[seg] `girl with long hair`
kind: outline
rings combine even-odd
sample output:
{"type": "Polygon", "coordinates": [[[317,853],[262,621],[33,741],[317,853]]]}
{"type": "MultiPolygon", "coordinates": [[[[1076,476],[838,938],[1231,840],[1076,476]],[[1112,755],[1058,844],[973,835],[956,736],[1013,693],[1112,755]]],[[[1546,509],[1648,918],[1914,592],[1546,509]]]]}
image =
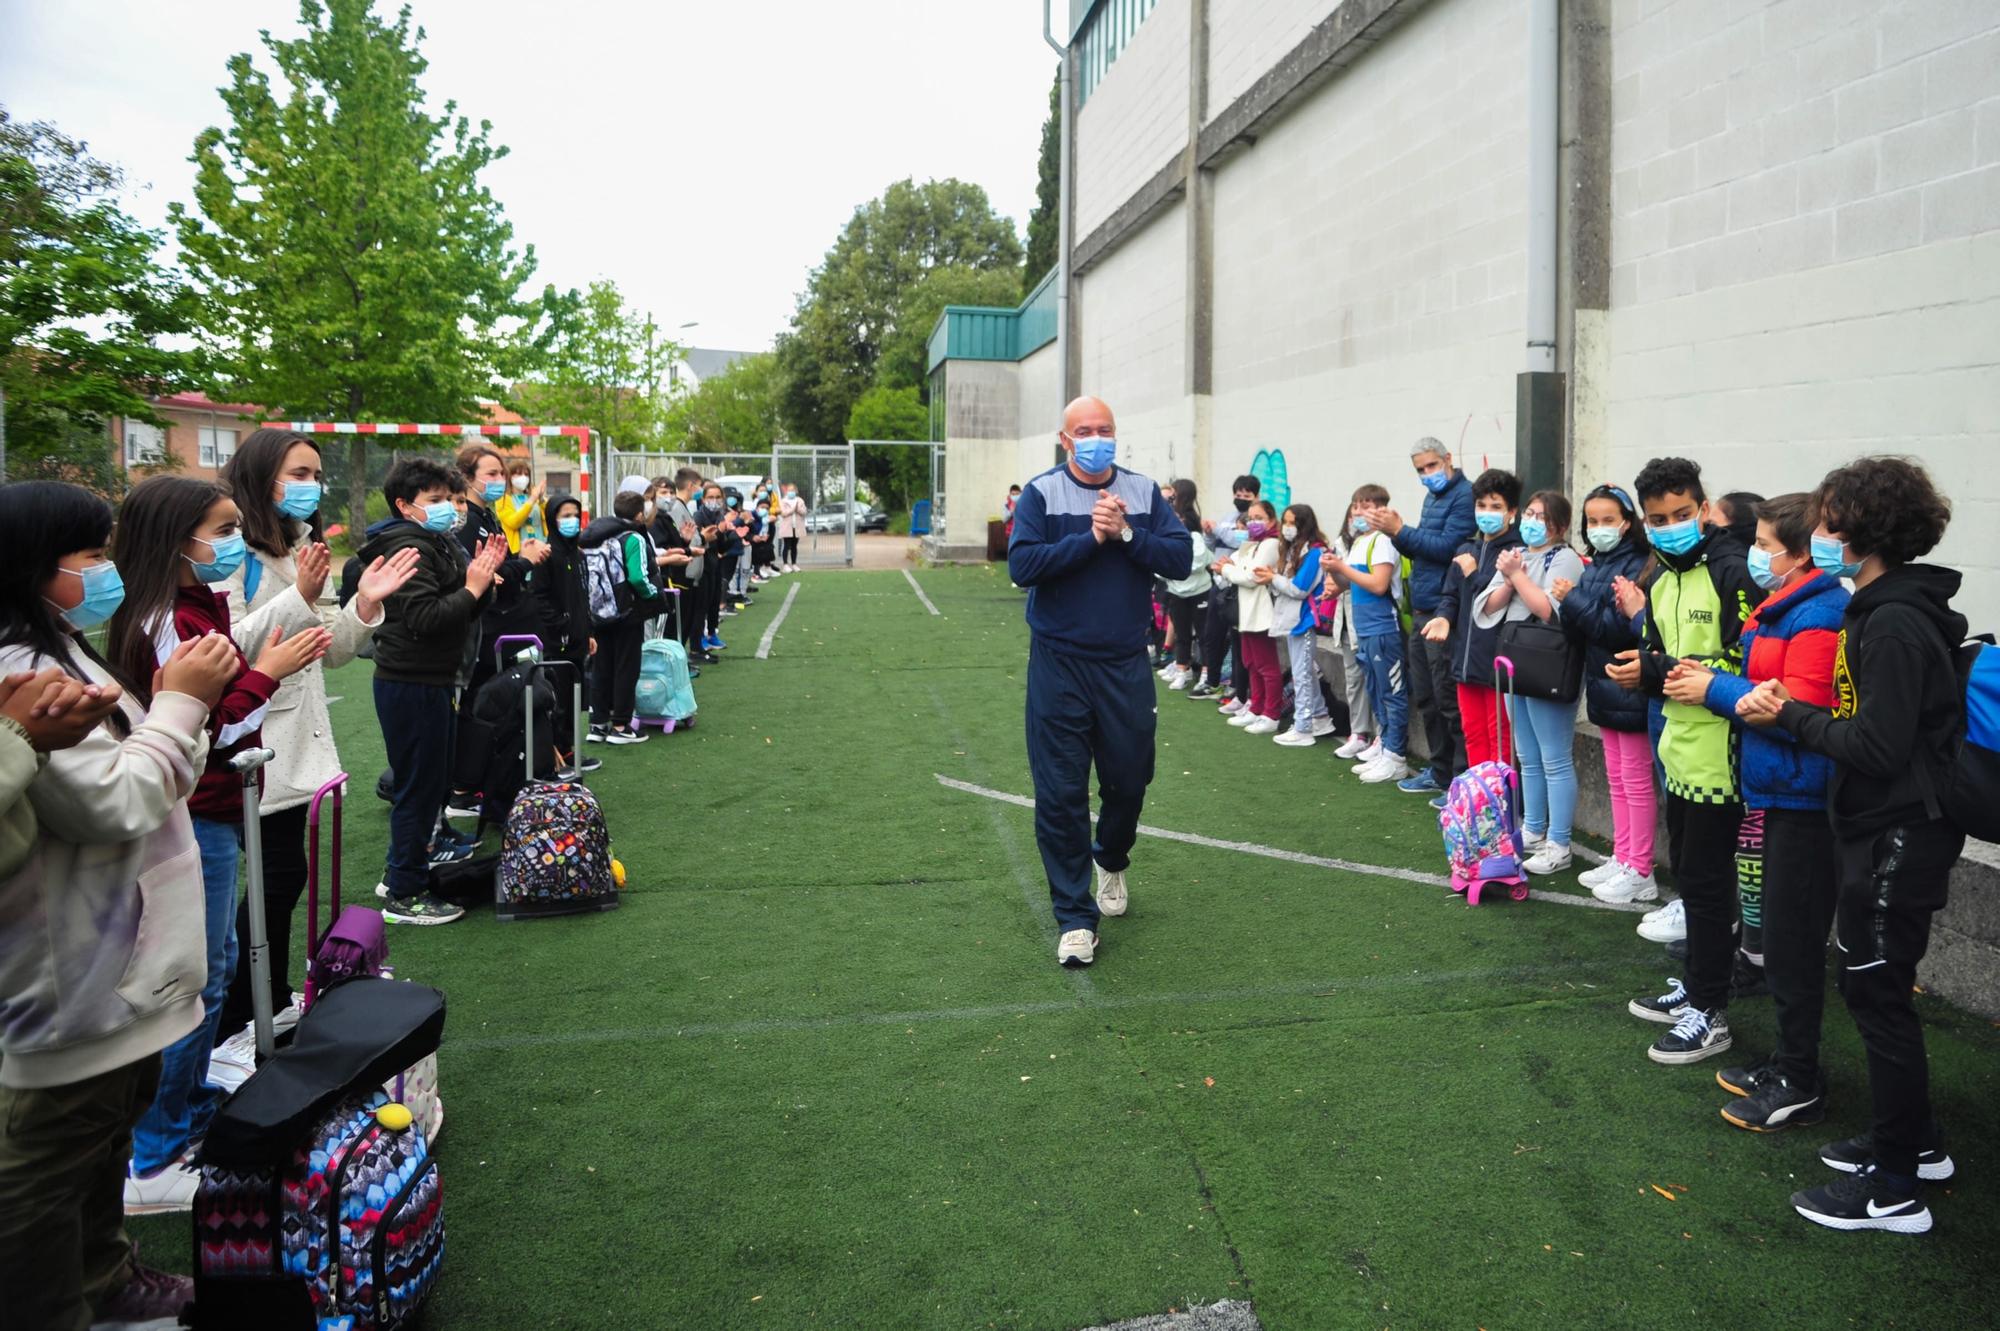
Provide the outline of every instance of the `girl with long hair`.
{"type": "Polygon", "coordinates": [[[1322,566],[1324,574],[1323,595],[1333,600],[1332,633],[1342,661],[1343,689],[1350,716],[1349,734],[1334,754],[1363,766],[1374,762],[1382,752],[1377,711],[1371,697],[1372,682],[1359,645],[1363,636],[1358,626],[1358,612],[1369,608],[1352,572],[1357,563],[1363,579],[1379,579],[1386,592],[1400,562],[1387,537],[1373,530],[1367,515],[1391,502],[1387,488],[1371,483],[1356,487],[1338,533],[1333,533],[1322,566]],[[1390,566],[1378,572],[1371,572],[1379,561],[1390,566]]]}
{"type": "Polygon", "coordinates": [[[1276,643],[1269,635],[1275,608],[1271,585],[1277,575],[1282,546],[1276,512],[1268,502],[1255,499],[1246,508],[1246,538],[1221,568],[1222,577],[1237,588],[1237,626],[1248,683],[1238,698],[1221,709],[1230,714],[1229,724],[1260,734],[1274,734],[1279,728],[1277,717],[1282,695],[1276,643]]]}
{"type": "Polygon", "coordinates": [[[1171,482],[1171,505],[1190,534],[1193,545],[1193,559],[1188,577],[1165,583],[1165,607],[1171,629],[1173,661],[1161,675],[1172,691],[1184,690],[1197,681],[1197,654],[1200,650],[1200,683],[1210,679],[1208,647],[1217,646],[1216,658],[1219,665],[1219,634],[1209,635],[1206,623],[1207,598],[1214,581],[1208,567],[1211,555],[1202,536],[1194,482],[1182,477],[1171,482]]]}
{"type": "Polygon", "coordinates": [[[1296,503],[1282,512],[1280,525],[1281,551],[1277,571],[1269,583],[1275,596],[1273,620],[1268,634],[1274,643],[1283,641],[1294,688],[1293,725],[1274,734],[1274,742],[1286,746],[1312,746],[1317,737],[1333,733],[1334,725],[1321,689],[1313,633],[1310,598],[1320,581],[1325,542],[1312,507],[1296,503]]]}

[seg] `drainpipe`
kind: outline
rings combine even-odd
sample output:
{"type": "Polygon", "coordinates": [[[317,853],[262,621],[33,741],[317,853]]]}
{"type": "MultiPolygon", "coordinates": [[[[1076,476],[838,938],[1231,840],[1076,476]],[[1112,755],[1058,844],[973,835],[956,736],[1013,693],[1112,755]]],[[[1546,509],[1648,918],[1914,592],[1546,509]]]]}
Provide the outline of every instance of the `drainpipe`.
{"type": "Polygon", "coordinates": [[[1071,219],[1071,175],[1072,113],[1071,60],[1068,48],[1054,39],[1050,0],[1044,0],[1044,39],[1060,58],[1059,86],[1060,124],[1059,193],[1059,232],[1057,276],[1057,329],[1056,352],[1058,364],[1059,400],[1065,407],[1073,395],[1069,375],[1071,219]]]}
{"type": "Polygon", "coordinates": [[[1557,486],[1562,481],[1564,441],[1567,433],[1565,384],[1557,366],[1558,291],[1557,257],[1560,198],[1558,169],[1560,121],[1560,0],[1530,0],[1528,11],[1528,217],[1525,327],[1527,360],[1517,379],[1515,468],[1527,492],[1557,486]]]}

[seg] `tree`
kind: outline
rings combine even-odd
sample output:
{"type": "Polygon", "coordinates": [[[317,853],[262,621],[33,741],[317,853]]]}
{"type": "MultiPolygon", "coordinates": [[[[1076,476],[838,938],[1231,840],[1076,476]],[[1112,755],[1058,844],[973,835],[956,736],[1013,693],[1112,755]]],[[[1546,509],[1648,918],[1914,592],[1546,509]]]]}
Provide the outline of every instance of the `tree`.
{"type": "MultiPolygon", "coordinates": [[[[194,145],[196,211],[177,205],[172,209],[186,263],[206,295],[208,336],[227,359],[232,393],[293,418],[332,415],[339,420],[474,419],[480,397],[496,398],[534,362],[538,347],[527,338],[540,311],[518,295],[535,268],[533,247],[517,254],[500,206],[479,178],[507,150],[489,142],[490,121],[474,127],[447,100],[441,117],[429,114],[419,81],[427,68],[407,6],[390,25],[372,14],[372,0],[300,0],[302,38],[281,41],[261,33],[263,45],[289,88],[281,101],[246,53],[229,60],[230,83],[220,91],[232,123],[201,132],[194,145]]],[[[366,437],[354,438],[346,467],[349,511],[358,524],[366,510],[366,437]]]]}
{"type": "Polygon", "coordinates": [[[740,359],[721,373],[701,382],[694,391],[675,399],[668,409],[662,433],[669,445],[698,453],[759,453],[787,440],[783,422],[783,383],[776,353],[764,352],[740,359]]]}
{"type": "Polygon", "coordinates": [[[1021,285],[1023,299],[1059,261],[1061,132],[1060,73],[1059,68],[1050,93],[1049,112],[1042,128],[1039,154],[1037,202],[1028,222],[1026,256],[1021,285]]]}
{"type": "Polygon", "coordinates": [[[1017,274],[1004,268],[977,268],[953,265],[931,269],[904,291],[898,305],[893,331],[885,338],[876,368],[875,383],[886,386],[926,388],[929,337],[946,305],[965,305],[1013,307],[1019,302],[1017,274]]]}
{"type": "MultiPolygon", "coordinates": [[[[866,390],[851,409],[846,425],[846,437],[851,440],[899,440],[920,441],[929,440],[929,412],[915,386],[892,387],[879,385],[866,390]]],[[[926,449],[891,447],[856,449],[856,474],[890,509],[907,509],[913,496],[929,487],[929,457],[926,449]]]]}
{"type": "Polygon", "coordinates": [[[662,385],[672,364],[683,356],[679,345],[663,336],[652,315],[628,309],[616,283],[599,279],[584,292],[546,293],[543,301],[550,311],[550,337],[544,368],[533,381],[515,386],[522,410],[541,421],[590,426],[627,448],[647,449],[659,441],[668,403],[662,385]]]}
{"type": "Polygon", "coordinates": [[[193,352],[163,348],[159,340],[187,334],[197,309],[191,293],[155,258],[161,235],[142,228],[111,200],[123,180],[117,168],[88,156],[86,146],[45,123],[19,123],[0,108],[0,404],[5,404],[0,437],[0,478],[34,476],[72,480],[109,493],[122,487],[123,475],[104,426],[108,417],[131,416],[158,423],[145,394],[180,391],[200,384],[202,359],[193,352]]]}
{"type": "Polygon", "coordinates": [[[780,340],[778,354],[785,378],[785,418],[793,437],[819,444],[839,442],[852,406],[875,380],[884,344],[897,333],[905,294],[929,271],[943,267],[1002,270],[1017,275],[1022,251],[1011,221],[994,213],[984,190],[953,178],[916,184],[907,179],[893,183],[882,196],[858,208],[799,298],[790,334],[780,340]]]}

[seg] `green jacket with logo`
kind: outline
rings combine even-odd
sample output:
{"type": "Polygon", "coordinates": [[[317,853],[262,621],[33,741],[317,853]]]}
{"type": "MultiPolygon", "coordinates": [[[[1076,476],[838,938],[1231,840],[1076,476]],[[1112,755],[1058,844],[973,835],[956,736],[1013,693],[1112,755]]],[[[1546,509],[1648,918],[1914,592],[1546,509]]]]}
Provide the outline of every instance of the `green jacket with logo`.
{"type": "MultiPolygon", "coordinates": [[[[1744,547],[1727,533],[1712,533],[1687,554],[1673,558],[1657,551],[1659,566],[1647,590],[1648,604],[1641,657],[1641,688],[1652,696],[1663,697],[1666,676],[1679,659],[1688,659],[1720,673],[1743,674],[1740,640],[1744,623],[1764,594],[1749,576],[1744,547]]],[[[1701,707],[1663,700],[1664,730],[1658,747],[1669,793],[1692,802],[1711,805],[1739,801],[1737,737],[1732,722],[1701,707]]]]}

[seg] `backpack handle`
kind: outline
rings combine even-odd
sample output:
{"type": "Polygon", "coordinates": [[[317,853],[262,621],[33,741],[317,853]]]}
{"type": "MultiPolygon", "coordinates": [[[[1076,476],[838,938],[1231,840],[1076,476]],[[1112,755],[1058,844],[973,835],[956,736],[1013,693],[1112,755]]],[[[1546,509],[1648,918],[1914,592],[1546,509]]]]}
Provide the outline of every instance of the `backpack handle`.
{"type": "Polygon", "coordinates": [[[1506,751],[1509,766],[1518,772],[1518,759],[1513,728],[1505,724],[1505,705],[1514,699],[1516,666],[1509,656],[1495,654],[1494,663],[1496,706],[1495,733],[1496,739],[1504,732],[1507,739],[1506,751]],[[1500,671],[1504,667],[1506,674],[1506,684],[1504,691],[1500,686],[1500,671]]]}
{"type": "Polygon", "coordinates": [[[341,771],[318,789],[311,798],[308,810],[307,945],[306,952],[307,962],[301,1010],[312,1006],[317,990],[312,963],[317,954],[321,935],[319,925],[320,842],[321,806],[330,796],[332,801],[330,847],[330,909],[328,915],[328,930],[340,911],[340,889],[344,792],[349,776],[341,771]]]}

